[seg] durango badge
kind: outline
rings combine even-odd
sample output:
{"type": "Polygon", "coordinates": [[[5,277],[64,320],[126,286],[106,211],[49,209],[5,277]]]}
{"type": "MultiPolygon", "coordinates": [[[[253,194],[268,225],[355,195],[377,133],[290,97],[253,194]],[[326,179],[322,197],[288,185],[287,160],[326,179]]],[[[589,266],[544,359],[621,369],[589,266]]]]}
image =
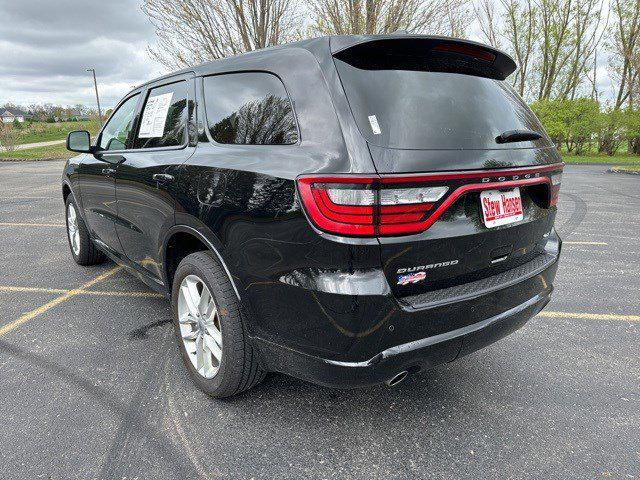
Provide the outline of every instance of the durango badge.
{"type": "Polygon", "coordinates": [[[456,265],[460,262],[456,259],[457,260],[453,260],[424,265],[417,266],[405,268],[401,268],[397,270],[397,274],[409,273],[431,269],[456,265]]]}

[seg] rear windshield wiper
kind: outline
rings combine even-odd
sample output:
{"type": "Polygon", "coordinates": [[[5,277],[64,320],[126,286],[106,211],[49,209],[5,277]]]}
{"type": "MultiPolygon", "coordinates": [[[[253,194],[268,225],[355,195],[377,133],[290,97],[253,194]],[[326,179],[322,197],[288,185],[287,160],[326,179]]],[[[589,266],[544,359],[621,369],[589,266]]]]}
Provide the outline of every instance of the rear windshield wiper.
{"type": "Polygon", "coordinates": [[[514,130],[506,131],[501,134],[496,138],[496,142],[500,144],[507,143],[527,141],[532,140],[536,140],[542,138],[541,134],[531,130],[522,129],[524,130],[514,130]]]}

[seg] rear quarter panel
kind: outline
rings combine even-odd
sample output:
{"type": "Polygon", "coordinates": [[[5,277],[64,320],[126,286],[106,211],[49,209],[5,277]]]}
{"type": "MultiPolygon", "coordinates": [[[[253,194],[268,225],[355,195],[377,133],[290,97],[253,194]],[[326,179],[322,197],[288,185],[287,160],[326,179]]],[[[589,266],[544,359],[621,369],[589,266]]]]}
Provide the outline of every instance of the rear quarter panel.
{"type": "MultiPolygon", "coordinates": [[[[208,74],[244,71],[268,71],[280,77],[294,105],[300,135],[299,144],[266,146],[216,144],[207,135],[198,145],[195,153],[180,169],[175,223],[193,226],[217,246],[234,280],[243,303],[254,313],[250,329],[252,334],[286,345],[323,353],[347,351],[354,339],[340,327],[344,321],[358,323],[347,327],[347,331],[360,329],[361,316],[353,309],[354,302],[360,301],[356,295],[330,295],[330,301],[325,301],[324,294],[301,286],[300,278],[313,279],[326,271],[338,271],[346,274],[380,268],[379,245],[377,241],[347,243],[330,240],[319,234],[310,226],[298,201],[295,180],[301,173],[349,173],[357,169],[374,170],[369,155],[359,157],[361,164],[351,161],[323,73],[315,56],[303,49],[292,49],[243,59],[226,68],[223,64],[208,74]],[[336,322],[334,317],[347,315],[336,322]]],[[[375,321],[374,311],[368,321],[375,321]]]]}

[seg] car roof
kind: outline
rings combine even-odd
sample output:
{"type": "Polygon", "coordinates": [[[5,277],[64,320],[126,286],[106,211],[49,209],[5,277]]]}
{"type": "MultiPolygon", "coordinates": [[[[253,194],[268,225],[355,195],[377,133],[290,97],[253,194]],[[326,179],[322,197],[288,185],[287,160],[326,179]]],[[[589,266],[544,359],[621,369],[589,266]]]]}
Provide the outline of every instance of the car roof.
{"type": "Polygon", "coordinates": [[[391,34],[369,35],[342,35],[318,37],[260,49],[206,62],[192,67],[188,67],[153,79],[136,87],[135,91],[156,82],[183,74],[192,73],[198,76],[215,73],[221,70],[229,70],[240,69],[249,58],[258,62],[263,58],[265,62],[264,68],[268,70],[270,61],[274,53],[281,51],[288,51],[294,49],[301,49],[310,51],[316,55],[320,52],[330,55],[364,43],[391,39],[399,39],[408,40],[412,39],[427,40],[441,40],[480,47],[491,51],[500,57],[515,65],[513,59],[506,53],[488,45],[468,40],[450,37],[431,35],[396,33],[391,34]]]}

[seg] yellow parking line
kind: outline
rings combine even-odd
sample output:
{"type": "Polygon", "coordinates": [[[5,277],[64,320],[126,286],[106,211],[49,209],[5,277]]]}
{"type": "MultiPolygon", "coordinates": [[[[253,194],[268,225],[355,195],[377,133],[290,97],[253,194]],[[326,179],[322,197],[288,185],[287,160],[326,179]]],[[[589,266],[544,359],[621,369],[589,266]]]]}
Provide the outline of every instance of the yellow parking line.
{"type": "Polygon", "coordinates": [[[157,293],[153,292],[135,291],[128,292],[124,291],[111,291],[89,290],[84,290],[79,294],[86,295],[105,296],[128,297],[151,298],[165,298],[164,295],[157,293]]]}
{"type": "Polygon", "coordinates": [[[601,242],[581,241],[564,241],[563,244],[572,245],[589,245],[602,246],[606,246],[609,244],[606,242],[601,242]]]}
{"type": "Polygon", "coordinates": [[[74,296],[79,294],[84,290],[102,281],[120,271],[122,267],[118,266],[107,271],[82,285],[77,289],[70,290],[55,298],[49,302],[33,310],[22,315],[14,321],[0,327],[0,337],[13,330],[32,319],[74,296]]]}
{"type": "Polygon", "coordinates": [[[32,199],[43,199],[58,200],[59,197],[49,196],[0,196],[0,199],[7,200],[13,200],[32,199]]]}
{"type": "MultiPolygon", "coordinates": [[[[76,295],[108,296],[125,297],[156,298],[163,298],[163,295],[154,292],[136,291],[113,291],[91,290],[85,290],[78,288],[80,289],[74,289],[77,291],[76,295]]],[[[6,285],[0,285],[0,293],[5,292],[40,293],[66,294],[72,290],[66,289],[16,286],[6,285]]]]}
{"type": "Polygon", "coordinates": [[[48,288],[34,287],[24,287],[18,286],[0,285],[0,292],[13,292],[36,293],[51,293],[60,294],[67,293],[71,290],[65,289],[48,288]]]}
{"type": "Polygon", "coordinates": [[[65,225],[61,223],[22,223],[4,222],[0,222],[0,227],[64,227],[65,225]]]}
{"type": "Polygon", "coordinates": [[[538,316],[550,318],[571,318],[593,320],[613,320],[633,322],[640,322],[640,315],[629,315],[607,314],[581,313],[575,312],[546,311],[539,312],[538,316]]]}

